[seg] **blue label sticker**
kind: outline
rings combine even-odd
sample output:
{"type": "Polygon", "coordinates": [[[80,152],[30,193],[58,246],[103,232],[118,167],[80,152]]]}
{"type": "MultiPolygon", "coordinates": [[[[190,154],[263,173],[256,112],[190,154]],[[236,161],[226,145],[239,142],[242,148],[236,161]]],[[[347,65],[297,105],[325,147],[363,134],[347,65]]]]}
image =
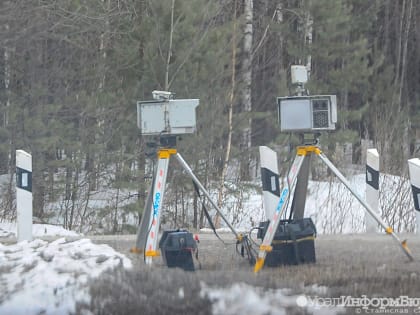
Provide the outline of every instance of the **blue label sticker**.
{"type": "Polygon", "coordinates": [[[280,197],[280,199],[276,209],[276,212],[279,212],[281,209],[283,205],[288,194],[289,189],[288,188],[284,188],[280,197]]]}
{"type": "Polygon", "coordinates": [[[160,192],[157,192],[155,195],[153,206],[154,212],[153,211],[153,216],[157,216],[158,214],[159,207],[161,199],[160,196],[161,198],[160,192]]]}

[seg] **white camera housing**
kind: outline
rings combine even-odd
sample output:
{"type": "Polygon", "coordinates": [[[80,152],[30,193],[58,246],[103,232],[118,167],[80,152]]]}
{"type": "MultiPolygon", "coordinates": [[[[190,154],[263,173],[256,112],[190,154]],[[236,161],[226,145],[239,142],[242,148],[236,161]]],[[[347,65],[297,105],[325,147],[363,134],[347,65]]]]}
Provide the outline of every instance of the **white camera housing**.
{"type": "Polygon", "coordinates": [[[308,72],[305,66],[301,65],[292,65],[291,68],[291,80],[292,84],[306,84],[308,80],[308,72]]]}
{"type": "Polygon", "coordinates": [[[143,135],[160,135],[164,134],[175,135],[195,133],[196,127],[196,108],[199,104],[199,99],[181,99],[177,100],[169,99],[157,99],[159,100],[145,101],[137,101],[137,125],[143,135]]]}
{"type": "Polygon", "coordinates": [[[279,120],[281,131],[286,132],[314,132],[335,130],[335,125],[337,121],[337,104],[335,95],[313,95],[309,96],[277,97],[279,120]]]}

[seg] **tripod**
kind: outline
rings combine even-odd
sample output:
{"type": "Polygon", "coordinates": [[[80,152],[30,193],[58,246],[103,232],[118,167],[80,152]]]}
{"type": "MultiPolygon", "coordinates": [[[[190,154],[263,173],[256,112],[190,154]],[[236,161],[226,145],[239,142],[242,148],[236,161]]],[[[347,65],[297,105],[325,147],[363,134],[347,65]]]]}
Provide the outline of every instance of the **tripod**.
{"type": "MultiPolygon", "coordinates": [[[[237,232],[225,217],[217,205],[211,198],[209,193],[204,187],[195,175],[190,167],[177,150],[173,147],[164,147],[157,150],[157,155],[158,161],[152,183],[152,187],[149,191],[145,206],[145,210],[142,217],[138,231],[136,245],[132,250],[134,252],[144,252],[145,261],[147,265],[152,265],[152,258],[160,255],[158,249],[158,239],[160,219],[165,190],[170,157],[174,156],[176,159],[198,187],[205,195],[240,243],[246,238],[237,232]]],[[[161,143],[168,144],[171,146],[175,146],[175,140],[166,141],[161,139],[161,143]]]]}
{"type": "MultiPolygon", "coordinates": [[[[287,186],[282,191],[273,218],[271,219],[262,243],[260,246],[258,256],[255,263],[254,272],[258,272],[263,267],[266,256],[272,249],[271,245],[280,222],[282,214],[286,211],[287,205],[287,200],[293,189],[296,186],[292,209],[299,202],[304,206],[305,204],[307,182],[309,173],[309,160],[313,154],[319,157],[323,163],[327,166],[356,198],[379,225],[384,228],[385,232],[393,237],[397,242],[410,261],[414,260],[405,240],[401,241],[390,226],[388,226],[351,186],[349,182],[325,155],[318,146],[316,141],[314,144],[299,146],[297,148],[296,156],[290,169],[287,178],[287,186]],[[300,201],[294,202],[297,196],[298,196],[300,201]],[[298,176],[301,182],[297,185],[298,176]],[[298,194],[303,191],[305,193],[299,196],[298,194]]],[[[303,216],[303,207],[297,210],[301,213],[295,213],[295,218],[303,216]]]]}

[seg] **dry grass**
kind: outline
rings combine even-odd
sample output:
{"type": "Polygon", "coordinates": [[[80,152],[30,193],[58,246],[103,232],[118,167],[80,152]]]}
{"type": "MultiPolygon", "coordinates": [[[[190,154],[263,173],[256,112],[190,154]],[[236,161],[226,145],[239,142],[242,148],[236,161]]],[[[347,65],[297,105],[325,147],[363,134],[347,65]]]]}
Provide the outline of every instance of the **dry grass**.
{"type": "MultiPolygon", "coordinates": [[[[420,238],[411,235],[409,245],[416,258],[415,262],[407,263],[407,259],[392,239],[387,235],[363,236],[359,235],[347,236],[329,236],[319,237],[316,241],[317,264],[271,268],[265,268],[257,274],[252,273],[253,267],[235,252],[234,239],[229,236],[223,237],[230,243],[225,245],[212,236],[206,234],[199,245],[202,269],[195,272],[187,272],[177,269],[167,269],[158,258],[151,269],[143,264],[142,257],[130,255],[128,248],[133,245],[128,241],[110,242],[116,249],[133,258],[135,266],[132,271],[116,271],[105,275],[91,284],[92,304],[79,309],[89,309],[96,314],[211,314],[211,306],[208,300],[200,295],[200,281],[210,286],[226,287],[235,282],[243,282],[256,286],[267,288],[291,288],[295,294],[303,293],[304,289],[315,284],[329,288],[328,297],[348,296],[359,297],[363,295],[370,297],[396,297],[404,295],[411,297],[420,297],[420,238]],[[183,288],[184,298],[180,298],[179,288],[183,288]]],[[[288,314],[304,314],[304,310],[288,310],[288,314]]],[[[353,313],[350,308],[347,313],[353,313]]]]}
{"type": "Polygon", "coordinates": [[[92,283],[90,291],[92,298],[91,305],[78,305],[79,313],[83,315],[82,310],[90,309],[95,314],[111,314],[115,315],[144,314],[193,314],[204,315],[211,314],[211,303],[205,298],[200,296],[200,283],[193,273],[188,273],[178,269],[165,270],[163,273],[151,272],[143,268],[141,270],[135,271],[131,271],[117,270],[111,273],[104,275],[99,279],[92,283]]]}

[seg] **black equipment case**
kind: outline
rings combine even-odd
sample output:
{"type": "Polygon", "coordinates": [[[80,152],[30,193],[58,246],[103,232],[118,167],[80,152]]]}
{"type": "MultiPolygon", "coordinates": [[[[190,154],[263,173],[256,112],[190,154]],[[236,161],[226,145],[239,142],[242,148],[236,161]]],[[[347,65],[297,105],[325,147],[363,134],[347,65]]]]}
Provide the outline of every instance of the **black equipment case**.
{"type": "Polygon", "coordinates": [[[170,230],[164,231],[160,240],[159,245],[164,263],[169,267],[178,267],[183,269],[187,271],[195,271],[193,259],[193,253],[197,251],[197,245],[192,234],[185,230],[181,230],[170,230]]]}
{"type": "MultiPolygon", "coordinates": [[[[282,220],[279,225],[275,234],[272,244],[273,251],[267,253],[264,265],[272,267],[282,265],[295,265],[303,263],[315,263],[316,261],[314,242],[316,235],[316,228],[310,217],[297,220],[282,220]]],[[[265,221],[260,223],[257,237],[263,240],[270,221],[265,221]]]]}

